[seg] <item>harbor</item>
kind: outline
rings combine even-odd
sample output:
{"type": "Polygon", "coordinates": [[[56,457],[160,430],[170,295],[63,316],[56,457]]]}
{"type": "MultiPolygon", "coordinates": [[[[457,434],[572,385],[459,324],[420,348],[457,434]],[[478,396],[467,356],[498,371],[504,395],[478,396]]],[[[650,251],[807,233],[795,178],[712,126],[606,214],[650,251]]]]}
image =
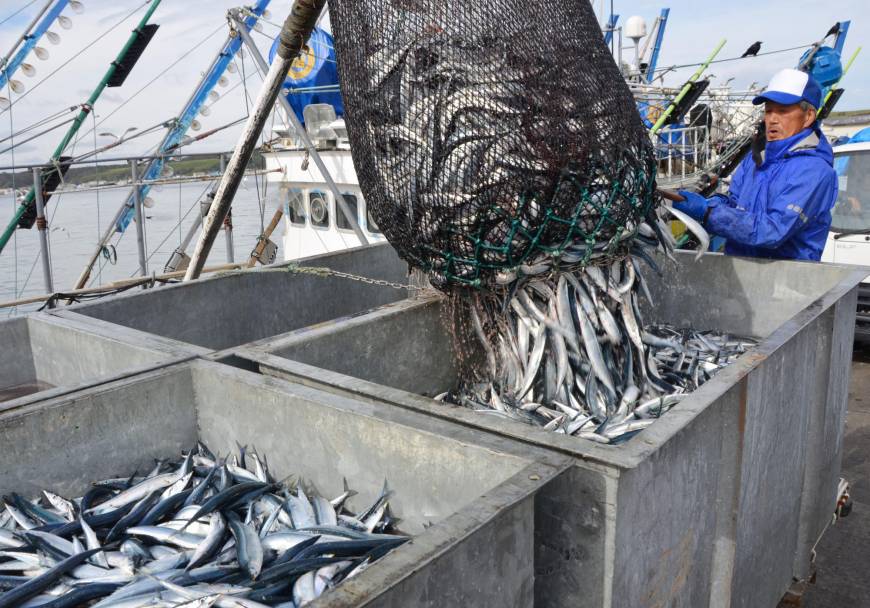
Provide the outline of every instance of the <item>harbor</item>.
{"type": "Polygon", "coordinates": [[[867,411],[870,255],[864,255],[865,158],[870,136],[857,128],[828,142],[824,121],[846,101],[859,64],[862,13],[798,37],[803,46],[753,44],[743,53],[714,36],[697,62],[674,62],[664,52],[675,24],[671,9],[627,18],[601,3],[569,0],[515,23],[516,0],[444,10],[437,1],[311,0],[214,8],[218,19],[195,82],[185,82],[181,112],[149,128],[105,126],[104,92],[123,108],[187,57],[189,51],[140,88],[135,78],[165,34],[193,38],[173,3],[150,0],[97,21],[116,44],[86,76],[100,83],[86,102],[33,123],[33,59],[44,61],[91,8],[75,0],[32,1],[0,16],[24,31],[0,65],[0,114],[10,119],[0,172],[6,230],[0,237],[0,539],[0,608],[476,606],[559,607],[816,607],[864,605],[867,591],[867,411]],[[739,74],[755,60],[777,65],[763,85],[739,74]]]}

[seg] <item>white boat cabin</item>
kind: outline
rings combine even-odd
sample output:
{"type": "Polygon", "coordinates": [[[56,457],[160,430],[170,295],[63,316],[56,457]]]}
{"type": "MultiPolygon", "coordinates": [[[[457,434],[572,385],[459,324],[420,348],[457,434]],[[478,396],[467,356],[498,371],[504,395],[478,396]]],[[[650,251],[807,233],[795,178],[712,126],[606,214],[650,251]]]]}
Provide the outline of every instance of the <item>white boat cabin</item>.
{"type": "MultiPolygon", "coordinates": [[[[284,211],[283,251],[285,260],[338,251],[362,245],[350,223],[341,211],[323,176],[294,132],[276,131],[279,141],[272,151],[264,154],[269,184],[278,197],[284,211]]],[[[306,128],[331,176],[370,243],[380,242],[386,240],[368,211],[360,189],[352,158],[344,120],[336,119],[333,107],[318,104],[309,106],[305,110],[306,128]]]]}

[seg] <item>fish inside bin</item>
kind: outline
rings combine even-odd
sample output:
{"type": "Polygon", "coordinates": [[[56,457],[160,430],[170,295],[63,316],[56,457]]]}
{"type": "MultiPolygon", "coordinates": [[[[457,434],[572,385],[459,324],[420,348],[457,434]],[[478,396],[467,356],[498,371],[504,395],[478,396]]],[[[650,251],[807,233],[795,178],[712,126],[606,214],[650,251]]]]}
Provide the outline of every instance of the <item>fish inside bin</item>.
{"type": "Polygon", "coordinates": [[[410,538],[397,530],[398,521],[389,510],[392,493],[386,482],[373,503],[355,511],[350,505],[356,493],[346,482],[342,494],[329,498],[319,495],[315,485],[290,477],[279,479],[269,469],[265,456],[244,447],[225,459],[216,456],[200,442],[195,449],[170,462],[159,461],[148,474],[96,481],[82,497],[68,499],[45,489],[38,500],[30,501],[15,493],[4,497],[5,506],[0,515],[0,607],[47,607],[92,605],[99,608],[142,606],[228,606],[250,608],[261,606],[303,606],[358,573],[410,538]]]}

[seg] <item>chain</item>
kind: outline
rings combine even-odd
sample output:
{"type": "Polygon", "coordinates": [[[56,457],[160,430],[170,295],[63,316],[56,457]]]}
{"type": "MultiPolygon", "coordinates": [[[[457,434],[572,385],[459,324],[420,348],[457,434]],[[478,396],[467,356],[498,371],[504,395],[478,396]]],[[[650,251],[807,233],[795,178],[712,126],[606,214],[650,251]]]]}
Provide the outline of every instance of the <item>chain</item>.
{"type": "Polygon", "coordinates": [[[283,267],[275,268],[274,271],[284,271],[295,274],[307,274],[324,277],[328,276],[338,278],[342,278],[368,284],[415,292],[422,292],[426,288],[416,285],[396,283],[385,280],[361,276],[335,270],[323,267],[302,267],[295,263],[291,263],[283,267]]]}

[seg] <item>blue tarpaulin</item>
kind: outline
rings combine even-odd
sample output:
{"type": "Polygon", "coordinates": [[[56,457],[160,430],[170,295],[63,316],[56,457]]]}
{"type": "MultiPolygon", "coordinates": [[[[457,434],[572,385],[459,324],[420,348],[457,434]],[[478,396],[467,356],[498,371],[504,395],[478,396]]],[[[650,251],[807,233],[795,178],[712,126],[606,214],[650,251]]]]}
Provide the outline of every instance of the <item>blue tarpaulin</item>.
{"type": "MultiPolygon", "coordinates": [[[[303,109],[308,105],[315,103],[329,104],[335,107],[337,117],[343,116],[344,110],[341,95],[338,91],[338,74],[333,39],[329,33],[317,27],[311,35],[307,46],[291,66],[283,87],[289,91],[287,98],[300,121],[304,123],[303,109]]],[[[274,61],[278,45],[277,37],[269,55],[270,62],[274,61]]]]}

